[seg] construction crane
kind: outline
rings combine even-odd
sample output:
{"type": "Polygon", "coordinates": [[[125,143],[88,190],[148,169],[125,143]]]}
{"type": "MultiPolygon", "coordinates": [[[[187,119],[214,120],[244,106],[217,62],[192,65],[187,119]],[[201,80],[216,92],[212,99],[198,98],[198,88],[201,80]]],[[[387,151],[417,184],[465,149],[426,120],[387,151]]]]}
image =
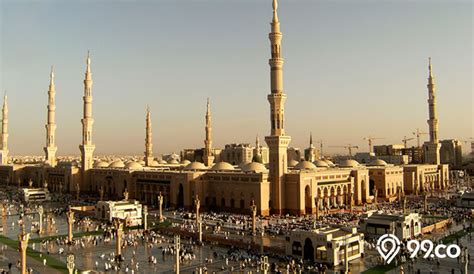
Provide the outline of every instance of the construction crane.
{"type": "Polygon", "coordinates": [[[356,149],[360,148],[357,146],[353,146],[350,144],[346,145],[348,146],[331,146],[329,147],[338,148],[343,148],[348,150],[349,156],[351,159],[352,157],[352,149],[356,149]]]}
{"type": "Polygon", "coordinates": [[[408,141],[415,139],[413,138],[407,138],[405,135],[403,140],[402,138],[402,142],[404,143],[404,148],[407,148],[407,145],[408,141]]]}
{"type": "Polygon", "coordinates": [[[421,132],[419,128],[417,128],[416,132],[413,132],[413,136],[414,134],[417,138],[417,145],[419,149],[420,146],[420,136],[424,135],[428,135],[429,134],[425,132],[421,132]]]}
{"type": "Polygon", "coordinates": [[[372,145],[374,140],[383,139],[385,138],[373,137],[369,136],[364,138],[363,139],[363,140],[367,140],[368,142],[369,149],[369,153],[370,153],[374,152],[372,150],[372,145]]]}
{"type": "Polygon", "coordinates": [[[316,142],[316,143],[320,145],[320,158],[323,159],[323,141],[322,139],[316,142]]]}

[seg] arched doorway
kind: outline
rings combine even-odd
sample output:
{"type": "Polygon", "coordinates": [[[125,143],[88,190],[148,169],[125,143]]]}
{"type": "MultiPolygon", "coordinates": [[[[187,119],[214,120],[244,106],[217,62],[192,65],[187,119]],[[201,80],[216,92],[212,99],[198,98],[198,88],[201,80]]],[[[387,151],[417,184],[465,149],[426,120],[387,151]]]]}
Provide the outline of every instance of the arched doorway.
{"type": "Polygon", "coordinates": [[[308,184],[305,188],[305,213],[307,214],[311,214],[312,212],[312,204],[311,191],[309,186],[308,184]]]}
{"type": "Polygon", "coordinates": [[[180,184],[179,187],[177,203],[177,207],[180,208],[184,207],[184,189],[182,184],[180,184]]]}
{"type": "Polygon", "coordinates": [[[302,259],[307,260],[311,262],[314,262],[314,248],[312,244],[312,241],[308,238],[306,238],[304,246],[304,258],[302,259]]]}
{"type": "Polygon", "coordinates": [[[415,237],[415,224],[413,219],[411,220],[410,229],[410,237],[413,238],[415,237]]]}
{"type": "Polygon", "coordinates": [[[372,179],[370,179],[369,182],[369,195],[375,195],[374,191],[375,181],[372,179]]]}

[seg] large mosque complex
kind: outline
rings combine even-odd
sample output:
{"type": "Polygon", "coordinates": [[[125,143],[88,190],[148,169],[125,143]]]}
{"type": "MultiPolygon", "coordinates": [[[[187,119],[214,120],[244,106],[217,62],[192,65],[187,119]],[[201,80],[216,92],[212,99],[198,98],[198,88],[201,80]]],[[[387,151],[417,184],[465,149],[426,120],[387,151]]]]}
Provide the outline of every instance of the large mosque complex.
{"type": "Polygon", "coordinates": [[[101,195],[110,200],[122,199],[126,191],[131,198],[156,207],[159,193],[163,194],[165,207],[182,208],[192,208],[196,195],[200,199],[202,209],[244,213],[254,201],[259,215],[280,214],[302,215],[315,213],[317,209],[348,207],[373,202],[377,199],[392,201],[404,194],[414,194],[445,189],[449,183],[448,165],[440,164],[440,143],[438,139],[438,122],[436,108],[435,84],[430,60],[428,83],[429,118],[428,123],[430,140],[423,145],[424,164],[408,165],[393,165],[378,158],[364,166],[351,159],[343,160],[335,164],[310,150],[306,161],[296,161],[288,156],[291,137],[285,133],[285,102],[287,98],[283,85],[283,69],[284,61],[281,50],[282,36],[277,10],[277,1],[273,0],[273,15],[269,37],[271,49],[270,68],[270,92],[267,96],[270,107],[270,134],[264,138],[268,148],[259,145],[255,148],[238,147],[245,151],[246,157],[237,162],[225,162],[226,157],[218,157],[218,149],[213,147],[211,106],[208,99],[205,117],[205,134],[204,147],[195,161],[181,160],[172,157],[167,161],[153,156],[151,111],[146,112],[145,158],[126,161],[94,157],[92,101],[92,88],[91,57],[87,56],[84,84],[82,129],[82,142],[79,146],[81,157],[80,161],[58,161],[56,156],[55,87],[53,70],[51,71],[48,95],[45,154],[44,162],[37,164],[11,163],[8,148],[8,108],[6,95],[3,103],[0,160],[0,183],[22,187],[45,187],[56,193],[77,193],[95,196],[101,195]]]}

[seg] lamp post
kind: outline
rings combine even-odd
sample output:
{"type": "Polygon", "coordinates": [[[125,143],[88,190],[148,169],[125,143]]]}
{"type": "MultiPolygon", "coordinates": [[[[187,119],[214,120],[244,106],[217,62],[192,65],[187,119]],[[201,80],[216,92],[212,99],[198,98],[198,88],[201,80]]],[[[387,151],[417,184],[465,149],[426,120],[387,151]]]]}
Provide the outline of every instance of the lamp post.
{"type": "Polygon", "coordinates": [[[43,218],[44,210],[42,205],[41,204],[38,208],[39,220],[39,226],[38,233],[41,234],[43,233],[43,218]]]}
{"type": "Polygon", "coordinates": [[[180,272],[180,237],[179,235],[175,235],[174,238],[175,250],[176,254],[175,259],[175,273],[179,274],[180,272]]]}
{"type": "Polygon", "coordinates": [[[73,228],[73,224],[75,220],[74,217],[74,212],[73,212],[71,207],[69,206],[67,214],[68,232],[68,237],[67,239],[69,244],[72,244],[73,238],[73,231],[72,233],[73,228]]]}
{"type": "Polygon", "coordinates": [[[24,226],[23,226],[21,231],[18,237],[19,241],[20,262],[20,272],[21,274],[25,274],[27,273],[26,268],[26,253],[28,245],[29,237],[30,236],[29,233],[25,233],[24,226]]]}
{"type": "Polygon", "coordinates": [[[160,191],[158,197],[159,213],[159,220],[160,222],[163,221],[162,207],[163,203],[163,196],[161,192],[160,191]]]}
{"type": "Polygon", "coordinates": [[[257,206],[255,204],[254,200],[252,200],[250,208],[252,216],[252,235],[255,236],[256,234],[256,222],[257,206]]]}

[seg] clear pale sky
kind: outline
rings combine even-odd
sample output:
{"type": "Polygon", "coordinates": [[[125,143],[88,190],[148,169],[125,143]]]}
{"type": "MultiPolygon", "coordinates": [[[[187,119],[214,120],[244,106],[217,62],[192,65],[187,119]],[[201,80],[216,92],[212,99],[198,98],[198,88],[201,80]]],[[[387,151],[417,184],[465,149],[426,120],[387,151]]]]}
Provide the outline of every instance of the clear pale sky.
{"type": "MultiPolygon", "coordinates": [[[[265,96],[270,92],[268,59],[270,55],[268,35],[272,13],[271,0],[241,0],[85,1],[26,1],[0,0],[0,38],[1,54],[0,89],[8,91],[10,132],[9,147],[12,155],[43,154],[50,65],[54,65],[56,77],[57,131],[58,155],[80,153],[83,83],[87,50],[91,50],[92,59],[94,132],[93,137],[97,154],[142,154],[144,150],[146,104],[152,109],[154,153],[159,154],[203,146],[206,97],[211,97],[213,121],[214,146],[238,142],[254,142],[256,135],[264,136],[269,133],[269,105],[265,96]]],[[[341,0],[337,1],[279,0],[279,15],[283,34],[282,51],[284,59],[284,85],[288,98],[286,106],[287,135],[292,136],[292,146],[303,148],[307,146],[309,133],[313,132],[314,139],[323,139],[329,145],[357,144],[362,152],[368,149],[363,137],[369,135],[384,137],[379,143],[401,143],[402,138],[418,128],[427,131],[427,58],[431,55],[437,88],[440,137],[466,139],[473,137],[473,1],[401,0],[341,0]]],[[[326,148],[327,152],[344,153],[343,149],[326,148]]]]}

